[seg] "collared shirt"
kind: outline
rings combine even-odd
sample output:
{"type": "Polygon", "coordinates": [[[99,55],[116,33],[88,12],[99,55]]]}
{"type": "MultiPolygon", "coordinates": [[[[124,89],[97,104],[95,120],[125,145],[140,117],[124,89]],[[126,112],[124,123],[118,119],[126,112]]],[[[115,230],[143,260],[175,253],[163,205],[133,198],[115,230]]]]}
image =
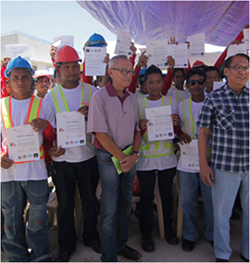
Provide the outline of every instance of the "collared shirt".
{"type": "Polygon", "coordinates": [[[229,172],[240,173],[244,173],[249,171],[249,89],[245,86],[239,96],[229,88],[227,84],[222,87],[214,91],[206,96],[200,115],[197,122],[197,126],[206,128],[210,128],[210,134],[212,134],[212,147],[211,160],[212,166],[220,170],[229,172]]]}
{"type": "MultiPolygon", "coordinates": [[[[106,86],[97,91],[92,97],[89,108],[88,117],[88,125],[87,132],[90,133],[100,132],[103,133],[107,133],[120,148],[125,146],[132,145],[134,138],[134,131],[140,131],[139,124],[139,115],[138,104],[136,96],[132,93],[125,89],[123,98],[119,97],[110,81],[106,86]]],[[[100,149],[104,149],[95,137],[94,145],[100,149]]]]}

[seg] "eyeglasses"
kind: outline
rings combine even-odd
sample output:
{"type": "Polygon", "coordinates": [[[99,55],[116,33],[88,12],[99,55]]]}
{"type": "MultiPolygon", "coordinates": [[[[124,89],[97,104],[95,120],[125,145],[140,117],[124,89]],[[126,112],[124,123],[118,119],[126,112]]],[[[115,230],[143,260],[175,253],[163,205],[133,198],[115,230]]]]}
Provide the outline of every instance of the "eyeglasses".
{"type": "Polygon", "coordinates": [[[229,66],[229,68],[232,68],[238,71],[239,72],[243,71],[241,70],[243,69],[247,72],[249,72],[249,67],[237,66],[229,66]]]}
{"type": "Polygon", "coordinates": [[[125,76],[129,74],[133,76],[135,73],[133,70],[127,70],[123,69],[111,68],[112,70],[116,70],[120,71],[120,73],[124,76],[125,76]]]}
{"type": "Polygon", "coordinates": [[[197,82],[198,84],[199,85],[204,85],[205,81],[206,80],[200,79],[198,80],[189,80],[188,83],[190,86],[194,86],[197,82]]]}

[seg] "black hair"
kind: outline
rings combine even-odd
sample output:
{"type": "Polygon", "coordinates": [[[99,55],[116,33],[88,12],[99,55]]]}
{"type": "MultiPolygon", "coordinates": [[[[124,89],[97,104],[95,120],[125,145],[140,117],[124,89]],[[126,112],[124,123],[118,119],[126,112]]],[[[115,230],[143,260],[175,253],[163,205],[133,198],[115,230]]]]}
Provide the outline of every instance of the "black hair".
{"type": "Polygon", "coordinates": [[[182,71],[182,72],[185,78],[185,72],[183,68],[178,68],[174,69],[173,79],[174,78],[176,73],[178,72],[176,71],[182,71]]]}
{"type": "Polygon", "coordinates": [[[202,76],[203,76],[205,82],[206,80],[206,75],[204,71],[196,68],[191,68],[193,69],[188,70],[185,77],[187,83],[191,77],[197,74],[197,75],[202,76]]]}
{"type": "Polygon", "coordinates": [[[146,82],[149,75],[156,73],[156,74],[160,74],[163,80],[164,78],[164,77],[161,70],[157,67],[154,65],[152,65],[146,69],[144,76],[144,81],[146,82]]]}
{"type": "Polygon", "coordinates": [[[248,61],[249,63],[249,56],[243,53],[238,53],[236,54],[232,56],[231,56],[224,61],[224,68],[229,68],[231,64],[234,57],[238,56],[246,58],[248,61]]]}
{"type": "Polygon", "coordinates": [[[219,73],[219,72],[218,68],[217,68],[213,66],[209,66],[205,68],[204,71],[205,73],[213,71],[217,71],[218,75],[219,73]]]}

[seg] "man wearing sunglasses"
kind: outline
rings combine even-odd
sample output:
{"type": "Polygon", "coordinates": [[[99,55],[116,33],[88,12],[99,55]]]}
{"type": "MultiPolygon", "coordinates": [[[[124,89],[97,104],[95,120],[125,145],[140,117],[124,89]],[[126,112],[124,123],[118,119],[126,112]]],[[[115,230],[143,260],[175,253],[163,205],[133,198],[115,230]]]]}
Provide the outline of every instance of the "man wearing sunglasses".
{"type": "MultiPolygon", "coordinates": [[[[213,209],[211,197],[211,189],[201,181],[199,174],[200,170],[198,167],[192,167],[187,169],[183,164],[182,153],[178,162],[177,170],[179,171],[180,181],[180,199],[184,214],[182,248],[184,251],[189,252],[193,250],[195,242],[199,237],[198,228],[198,212],[199,214],[198,196],[199,188],[201,189],[201,193],[205,204],[205,217],[204,236],[206,240],[212,244],[213,242],[213,209]]],[[[196,122],[205,97],[204,92],[205,87],[206,75],[202,70],[194,68],[186,72],[186,84],[188,89],[191,94],[191,98],[187,98],[178,104],[178,113],[181,119],[180,123],[182,131],[185,131],[179,138],[181,144],[188,143],[198,138],[196,122]]]]}
{"type": "Polygon", "coordinates": [[[128,238],[128,230],[131,213],[131,204],[135,172],[135,165],[140,143],[139,113],[137,100],[136,96],[125,88],[129,86],[134,72],[130,60],[124,55],[114,56],[110,61],[108,72],[112,80],[106,86],[99,90],[94,94],[90,103],[88,118],[88,133],[95,133],[95,138],[94,145],[97,149],[97,157],[101,183],[102,190],[101,199],[100,224],[100,235],[103,252],[101,258],[102,261],[117,261],[117,255],[121,255],[134,261],[138,260],[141,256],[139,252],[126,245],[128,238]],[[115,166],[112,161],[112,156],[118,159],[123,173],[118,174],[115,166]],[[126,156],[123,151],[131,146],[131,155],[126,156]]]}
{"type": "Polygon", "coordinates": [[[241,252],[240,257],[245,261],[249,261],[249,89],[245,85],[249,78],[249,57],[244,54],[237,54],[228,58],[225,62],[224,71],[227,81],[225,85],[206,96],[197,124],[199,127],[199,136],[198,143],[199,147],[200,173],[201,178],[205,184],[212,187],[212,199],[214,210],[214,250],[217,261],[228,261],[232,253],[230,246],[230,218],[237,193],[239,189],[241,201],[243,222],[242,229],[241,252]],[[206,156],[206,147],[210,136],[212,142],[211,161],[211,168],[208,164],[206,156]]]}

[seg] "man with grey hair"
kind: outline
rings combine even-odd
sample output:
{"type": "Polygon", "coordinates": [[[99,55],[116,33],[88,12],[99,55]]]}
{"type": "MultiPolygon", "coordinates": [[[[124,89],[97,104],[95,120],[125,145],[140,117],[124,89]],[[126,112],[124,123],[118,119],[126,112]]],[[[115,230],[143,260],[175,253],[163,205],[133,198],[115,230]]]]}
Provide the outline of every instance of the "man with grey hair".
{"type": "Polygon", "coordinates": [[[110,61],[108,72],[112,80],[104,87],[95,93],[92,98],[90,104],[88,118],[88,133],[92,132],[95,136],[94,145],[97,149],[97,157],[102,190],[101,199],[100,226],[100,235],[103,252],[101,258],[102,261],[117,261],[116,255],[121,255],[134,261],[140,259],[140,253],[126,245],[128,238],[128,230],[131,212],[131,203],[133,191],[133,185],[135,173],[135,163],[138,157],[138,153],[140,142],[139,114],[136,96],[125,89],[130,83],[134,73],[130,60],[124,55],[114,56],[110,61]],[[116,167],[112,161],[112,157],[117,158],[123,172],[119,175],[116,167]],[[130,153],[126,155],[123,151],[130,147],[131,149],[130,153]]]}

